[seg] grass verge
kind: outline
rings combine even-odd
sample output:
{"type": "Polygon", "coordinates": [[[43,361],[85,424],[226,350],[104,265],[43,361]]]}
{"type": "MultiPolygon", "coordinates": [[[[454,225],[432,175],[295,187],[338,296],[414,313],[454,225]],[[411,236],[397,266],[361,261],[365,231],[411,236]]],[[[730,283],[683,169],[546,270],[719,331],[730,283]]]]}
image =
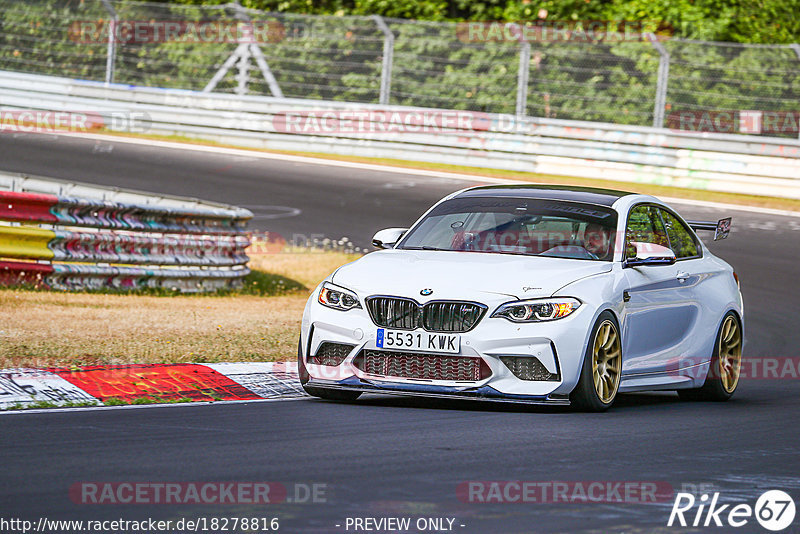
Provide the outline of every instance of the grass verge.
{"type": "Polygon", "coordinates": [[[105,364],[253,361],[280,361],[294,358],[302,311],[310,291],[337,267],[359,257],[353,254],[308,251],[257,256],[251,260],[251,267],[260,273],[250,280],[250,285],[265,284],[261,289],[246,288],[240,292],[220,295],[175,295],[170,298],[147,294],[73,293],[11,289],[0,290],[0,368],[98,365],[105,364]]]}
{"type": "Polygon", "coordinates": [[[11,405],[3,409],[12,411],[57,408],[69,408],[86,407],[99,406],[98,402],[87,401],[81,402],[72,402],[56,403],[48,401],[39,401],[25,404],[19,403],[11,405]]]}

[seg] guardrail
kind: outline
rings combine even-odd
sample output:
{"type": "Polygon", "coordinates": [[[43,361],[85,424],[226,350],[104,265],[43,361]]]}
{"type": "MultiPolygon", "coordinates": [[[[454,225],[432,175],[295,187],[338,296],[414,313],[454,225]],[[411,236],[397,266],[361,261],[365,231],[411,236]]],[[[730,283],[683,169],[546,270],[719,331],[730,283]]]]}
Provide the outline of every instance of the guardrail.
{"type": "MultiPolygon", "coordinates": [[[[36,1],[0,0],[0,20],[4,20],[0,42],[0,69],[133,85],[273,96],[457,109],[660,127],[668,126],[669,116],[680,111],[738,109],[800,113],[797,72],[800,67],[800,45],[697,41],[678,38],[663,20],[628,20],[633,13],[617,20],[560,20],[551,13],[542,19],[522,21],[470,21],[481,9],[464,4],[465,21],[429,21],[353,15],[314,15],[243,8],[238,2],[147,2],[124,0],[60,0],[36,1]]],[[[760,10],[744,24],[754,28],[770,19],[768,10],[760,10]]],[[[732,37],[731,28],[721,23],[718,36],[732,37]]],[[[692,33],[690,20],[676,34],[692,33]]],[[[275,6],[277,2],[251,1],[242,3],[275,6]]],[[[736,24],[743,37],[748,31],[736,24]]]]}
{"type": "Polygon", "coordinates": [[[162,288],[186,292],[211,291],[238,286],[249,272],[245,250],[250,243],[244,229],[252,214],[246,209],[174,197],[154,196],[136,192],[20,175],[0,174],[0,222],[0,249],[0,286],[25,284],[61,290],[162,288]]]}
{"type": "Polygon", "coordinates": [[[90,125],[113,131],[129,131],[159,135],[176,135],[265,149],[303,151],[409,160],[664,185],[756,195],[800,198],[800,141],[747,135],[700,133],[602,123],[549,119],[521,118],[510,115],[325,101],[204,93],[190,91],[135,87],[0,71],[0,110],[82,111],[99,118],[90,125]],[[367,126],[359,129],[341,128],[346,113],[356,113],[367,126]],[[424,122],[428,116],[450,117],[451,123],[445,127],[425,128],[424,122]],[[287,118],[300,120],[304,129],[287,128],[287,118]],[[315,126],[307,118],[314,112],[315,126]]]}

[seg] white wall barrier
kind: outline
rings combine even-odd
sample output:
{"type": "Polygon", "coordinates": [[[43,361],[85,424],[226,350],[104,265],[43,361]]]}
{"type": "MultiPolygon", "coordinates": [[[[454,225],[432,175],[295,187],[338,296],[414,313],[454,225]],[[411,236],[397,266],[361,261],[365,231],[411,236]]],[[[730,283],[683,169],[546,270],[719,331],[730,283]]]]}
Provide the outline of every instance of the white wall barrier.
{"type": "Polygon", "coordinates": [[[6,131],[24,128],[35,131],[49,126],[50,116],[21,115],[23,110],[59,111],[84,114],[83,128],[158,135],[174,135],[258,148],[388,158],[682,187],[705,190],[800,199],[800,140],[720,133],[703,133],[601,123],[529,118],[474,112],[198,92],[117,85],[37,75],[0,71],[0,128],[6,131]]]}

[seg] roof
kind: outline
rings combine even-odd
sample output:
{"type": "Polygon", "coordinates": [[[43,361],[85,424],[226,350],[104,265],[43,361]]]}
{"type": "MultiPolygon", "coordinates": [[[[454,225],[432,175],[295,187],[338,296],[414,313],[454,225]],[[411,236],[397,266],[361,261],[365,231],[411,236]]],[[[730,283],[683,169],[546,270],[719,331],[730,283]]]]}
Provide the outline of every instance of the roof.
{"type": "Polygon", "coordinates": [[[469,189],[458,194],[455,198],[483,197],[507,197],[558,200],[589,203],[611,207],[620,197],[637,194],[629,192],[599,188],[558,185],[529,185],[511,184],[509,185],[502,185],[480,186],[469,189]]]}

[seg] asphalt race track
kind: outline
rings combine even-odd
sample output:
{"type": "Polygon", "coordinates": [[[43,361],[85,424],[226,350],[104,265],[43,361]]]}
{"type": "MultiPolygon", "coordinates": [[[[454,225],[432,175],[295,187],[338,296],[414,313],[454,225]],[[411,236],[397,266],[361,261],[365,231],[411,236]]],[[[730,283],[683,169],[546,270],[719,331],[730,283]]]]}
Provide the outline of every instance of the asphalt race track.
{"type": "MultiPolygon", "coordinates": [[[[653,504],[618,503],[490,504],[461,502],[456,488],[465,481],[650,481],[669,485],[675,490],[698,488],[720,493],[720,503],[754,503],[766,489],[783,489],[800,502],[800,377],[795,373],[772,379],[743,379],[733,400],[724,404],[681,403],[674,393],[621,395],[615,408],[604,414],[582,414],[561,410],[370,396],[351,404],[307,400],[0,415],[1,454],[0,501],[5,515],[37,519],[118,519],[244,516],[280,517],[282,532],[344,532],[347,517],[455,517],[455,533],[527,532],[729,532],[731,528],[667,528],[672,498],[653,504]],[[186,505],[77,505],[69,499],[68,488],[79,481],[113,482],[272,481],[284,483],[292,499],[295,484],[325,484],[325,502],[210,506],[186,505]]],[[[437,198],[470,184],[456,180],[156,148],[57,136],[0,135],[0,169],[208,199],[248,206],[256,213],[254,228],[290,235],[348,237],[363,247],[377,228],[408,225],[437,198]]],[[[735,266],[742,282],[746,313],[746,358],[797,358],[800,345],[800,293],[798,256],[800,218],[675,205],[685,217],[715,219],[727,213],[735,218],[729,240],[709,243],[711,249],[735,266]]],[[[767,532],[753,520],[736,532],[767,532]]],[[[800,532],[799,519],[786,532],[800,532]]]]}

